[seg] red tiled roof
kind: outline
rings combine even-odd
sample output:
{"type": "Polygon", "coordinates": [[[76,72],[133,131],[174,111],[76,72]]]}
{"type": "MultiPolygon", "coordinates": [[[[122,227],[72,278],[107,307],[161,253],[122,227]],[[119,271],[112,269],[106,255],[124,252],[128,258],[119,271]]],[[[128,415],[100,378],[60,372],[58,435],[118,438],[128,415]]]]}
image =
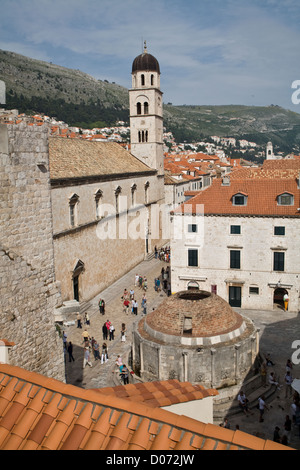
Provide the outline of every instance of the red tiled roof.
{"type": "Polygon", "coordinates": [[[150,407],[138,402],[105,394],[100,391],[86,390],[7,364],[0,364],[0,450],[173,450],[241,449],[266,450],[278,450],[291,449],[277,443],[252,436],[240,431],[225,429],[212,424],[207,424],[157,408],[150,407]]]}
{"type": "Polygon", "coordinates": [[[242,179],[238,179],[230,178],[230,185],[222,185],[222,179],[217,179],[213,181],[212,185],[204,190],[174,211],[176,214],[185,211],[185,213],[196,213],[197,205],[204,204],[204,214],[231,215],[238,214],[236,215],[287,216],[300,216],[300,212],[297,210],[300,206],[300,192],[297,186],[297,182],[295,178],[283,179],[260,179],[256,178],[242,179]],[[277,197],[281,194],[286,192],[290,193],[294,195],[294,206],[277,205],[277,197]],[[246,206],[235,206],[232,202],[232,197],[237,194],[246,194],[248,197],[246,206]]]}
{"type": "Polygon", "coordinates": [[[217,390],[213,389],[206,389],[200,385],[193,385],[189,382],[180,382],[174,379],[173,380],[161,381],[156,381],[145,383],[139,383],[127,385],[123,385],[98,389],[98,392],[122,398],[127,398],[133,401],[142,402],[148,406],[155,407],[169,406],[170,404],[182,403],[193,400],[201,400],[207,397],[214,396],[218,394],[217,390]]]}

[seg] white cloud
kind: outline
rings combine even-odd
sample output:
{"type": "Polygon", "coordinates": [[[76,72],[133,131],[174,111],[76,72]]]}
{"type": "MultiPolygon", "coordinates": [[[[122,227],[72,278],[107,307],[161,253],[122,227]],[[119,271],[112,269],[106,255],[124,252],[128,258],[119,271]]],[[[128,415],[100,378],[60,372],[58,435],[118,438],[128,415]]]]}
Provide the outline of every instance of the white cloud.
{"type": "Polygon", "coordinates": [[[144,0],[87,0],[63,0],[2,0],[2,10],[4,14],[1,20],[0,47],[44,60],[50,60],[61,65],[65,59],[69,66],[94,74],[98,65],[100,73],[125,86],[129,86],[132,59],[142,51],[142,40],[147,39],[149,52],[156,56],[160,63],[162,72],[162,83],[167,86],[166,96],[172,95],[172,101],[189,103],[203,98],[204,90],[208,101],[221,97],[231,103],[255,95],[257,100],[271,99],[275,103],[285,97],[292,81],[300,78],[298,71],[298,56],[300,8],[297,0],[254,0],[250,2],[243,0],[155,0],[151,2],[144,0]]]}

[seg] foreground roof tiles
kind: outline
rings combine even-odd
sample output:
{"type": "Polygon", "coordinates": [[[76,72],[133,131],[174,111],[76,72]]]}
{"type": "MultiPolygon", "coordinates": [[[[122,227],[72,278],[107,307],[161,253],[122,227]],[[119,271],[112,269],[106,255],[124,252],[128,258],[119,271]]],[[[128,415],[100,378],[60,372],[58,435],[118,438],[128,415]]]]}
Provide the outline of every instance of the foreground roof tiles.
{"type": "Polygon", "coordinates": [[[95,391],[82,389],[14,366],[0,363],[0,450],[175,450],[244,449],[267,450],[273,449],[282,450],[290,448],[237,431],[228,430],[211,424],[207,424],[157,408],[149,407],[144,404],[95,391]]]}

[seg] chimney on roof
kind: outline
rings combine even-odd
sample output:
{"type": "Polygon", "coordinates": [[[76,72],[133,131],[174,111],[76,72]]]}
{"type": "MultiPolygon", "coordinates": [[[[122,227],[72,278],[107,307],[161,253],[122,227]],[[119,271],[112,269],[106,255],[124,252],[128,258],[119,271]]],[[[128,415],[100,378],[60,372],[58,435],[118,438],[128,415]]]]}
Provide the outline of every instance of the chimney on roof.
{"type": "Polygon", "coordinates": [[[15,346],[15,343],[7,341],[6,339],[0,339],[0,363],[10,364],[9,363],[9,352],[12,347],[15,346]]]}
{"type": "Polygon", "coordinates": [[[228,175],[226,175],[222,177],[222,186],[230,186],[230,176],[228,175]]]}

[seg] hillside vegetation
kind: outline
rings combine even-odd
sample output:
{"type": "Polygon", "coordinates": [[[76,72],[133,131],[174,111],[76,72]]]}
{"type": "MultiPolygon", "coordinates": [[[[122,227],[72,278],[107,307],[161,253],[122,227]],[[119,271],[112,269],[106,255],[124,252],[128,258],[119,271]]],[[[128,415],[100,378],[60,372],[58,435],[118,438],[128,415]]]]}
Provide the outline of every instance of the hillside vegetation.
{"type": "MultiPolygon", "coordinates": [[[[6,83],[6,101],[8,109],[17,108],[19,112],[32,113],[43,113],[63,121],[71,125],[90,128],[112,125],[118,120],[122,120],[129,125],[129,101],[127,89],[114,83],[98,80],[85,73],[46,62],[36,60],[11,52],[0,50],[0,79],[6,83]]],[[[169,104],[164,106],[164,124],[167,130],[172,132],[177,142],[188,142],[197,141],[212,135],[227,137],[243,138],[263,145],[270,139],[279,150],[286,152],[298,151],[300,147],[300,114],[273,105],[264,107],[230,105],[226,106],[173,106],[169,104]]]]}

